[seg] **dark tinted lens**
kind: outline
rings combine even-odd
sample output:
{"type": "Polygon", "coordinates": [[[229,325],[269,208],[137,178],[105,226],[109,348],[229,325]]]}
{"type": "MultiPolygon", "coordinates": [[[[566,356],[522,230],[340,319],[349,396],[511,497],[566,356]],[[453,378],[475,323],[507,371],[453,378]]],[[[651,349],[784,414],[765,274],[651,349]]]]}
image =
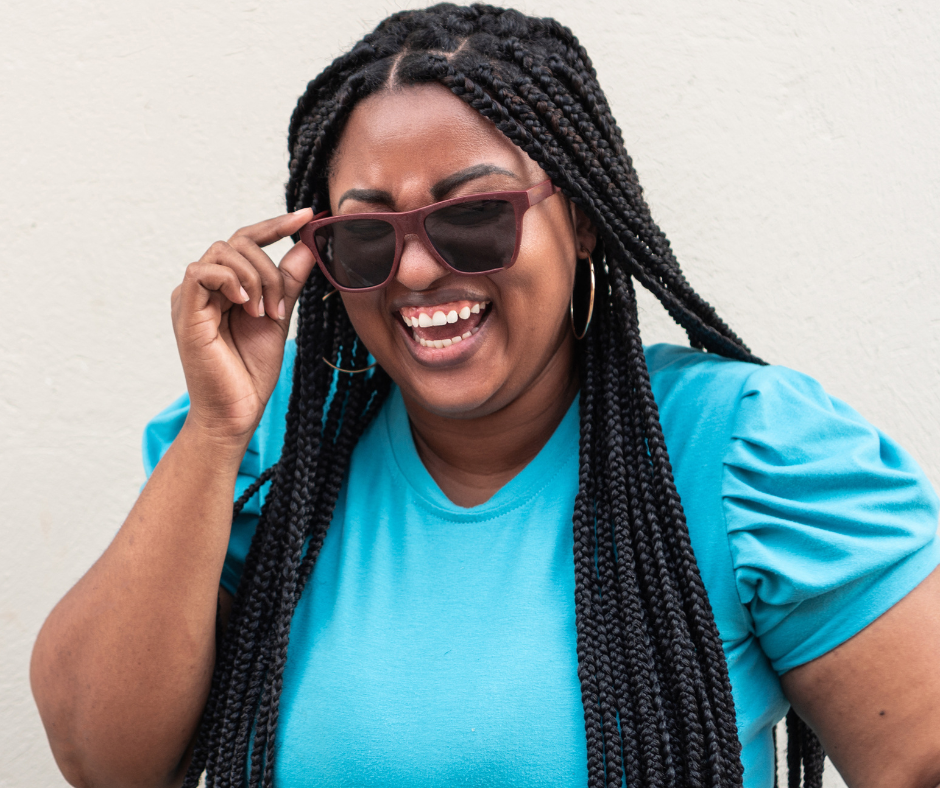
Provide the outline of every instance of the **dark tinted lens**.
{"type": "Polygon", "coordinates": [[[428,236],[441,256],[454,268],[464,273],[476,273],[503,268],[510,264],[515,245],[515,214],[512,204],[504,200],[480,200],[460,203],[434,211],[425,218],[425,228],[428,236]]]}
{"type": "Polygon", "coordinates": [[[394,260],[396,241],[394,227],[386,221],[369,219],[357,219],[332,223],[315,231],[314,238],[318,252],[331,275],[339,285],[350,288],[365,288],[382,284],[388,279],[394,260]]]}

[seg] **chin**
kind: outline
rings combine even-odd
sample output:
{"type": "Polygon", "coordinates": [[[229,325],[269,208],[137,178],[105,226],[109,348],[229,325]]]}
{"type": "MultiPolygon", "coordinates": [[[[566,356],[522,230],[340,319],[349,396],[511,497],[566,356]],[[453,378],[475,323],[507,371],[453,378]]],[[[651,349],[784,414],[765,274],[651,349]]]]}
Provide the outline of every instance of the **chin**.
{"type": "Polygon", "coordinates": [[[478,378],[475,385],[461,379],[464,375],[453,375],[451,380],[439,380],[416,385],[412,382],[400,387],[407,401],[438,417],[454,419],[469,419],[489,415],[502,407],[502,403],[498,401],[498,388],[493,385],[481,385],[478,378]]]}

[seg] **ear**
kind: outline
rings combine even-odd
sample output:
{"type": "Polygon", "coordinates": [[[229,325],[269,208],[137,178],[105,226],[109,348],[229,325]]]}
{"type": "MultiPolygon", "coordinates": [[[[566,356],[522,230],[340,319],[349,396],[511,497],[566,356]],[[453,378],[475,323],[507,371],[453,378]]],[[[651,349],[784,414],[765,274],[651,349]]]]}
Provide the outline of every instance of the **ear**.
{"type": "Polygon", "coordinates": [[[597,242],[597,232],[592,222],[581,209],[569,199],[568,206],[574,231],[578,259],[587,259],[593,251],[597,242]]]}

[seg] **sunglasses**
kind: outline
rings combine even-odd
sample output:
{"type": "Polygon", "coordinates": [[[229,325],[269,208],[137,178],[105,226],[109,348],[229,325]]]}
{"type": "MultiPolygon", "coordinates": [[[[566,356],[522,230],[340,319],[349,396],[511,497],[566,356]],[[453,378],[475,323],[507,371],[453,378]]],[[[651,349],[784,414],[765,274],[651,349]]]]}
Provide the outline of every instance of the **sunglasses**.
{"type": "Polygon", "coordinates": [[[528,209],[560,191],[549,179],[526,190],[489,192],[450,199],[407,212],[378,212],[331,216],[326,212],[319,214],[300,230],[300,238],[311,250],[327,279],[340,291],[359,292],[385,287],[398,271],[406,235],[416,235],[440,263],[457,274],[468,275],[487,274],[507,269],[515,262],[520,248],[523,216],[528,209]]]}

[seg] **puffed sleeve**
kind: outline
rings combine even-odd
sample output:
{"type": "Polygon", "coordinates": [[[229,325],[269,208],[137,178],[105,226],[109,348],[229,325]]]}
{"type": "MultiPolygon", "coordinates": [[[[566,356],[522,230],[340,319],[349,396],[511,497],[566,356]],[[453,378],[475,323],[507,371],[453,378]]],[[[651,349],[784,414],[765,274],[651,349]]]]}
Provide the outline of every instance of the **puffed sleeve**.
{"type": "Polygon", "coordinates": [[[815,380],[782,367],[761,367],[749,375],[739,397],[732,436],[723,465],[722,498],[739,599],[749,612],[757,638],[778,674],[818,657],[856,634],[917,586],[940,562],[937,495],[912,457],[843,402],[828,396],[815,380]]]}
{"type": "MultiPolygon", "coordinates": [[[[296,353],[295,343],[291,340],[285,348],[285,353],[279,380],[243,458],[236,480],[235,500],[254,482],[263,471],[279,459],[284,436],[284,423],[291,386],[293,363],[296,353]]],[[[234,519],[227,553],[220,582],[223,587],[234,594],[241,576],[245,560],[259,517],[264,498],[270,486],[268,482],[246,504],[238,517],[234,519]]],[[[143,460],[147,480],[181,430],[189,410],[189,396],[184,394],[150,421],[145,428],[143,436],[143,460]]]]}

